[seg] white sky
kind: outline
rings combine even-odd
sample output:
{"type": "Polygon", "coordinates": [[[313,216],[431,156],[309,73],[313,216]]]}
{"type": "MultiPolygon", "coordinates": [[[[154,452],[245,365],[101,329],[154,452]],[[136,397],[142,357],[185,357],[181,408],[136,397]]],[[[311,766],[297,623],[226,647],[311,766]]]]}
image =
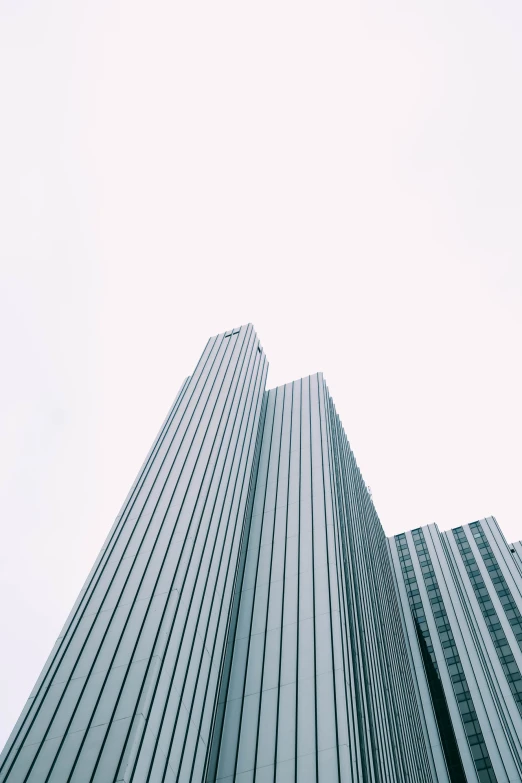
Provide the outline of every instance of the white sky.
{"type": "Polygon", "coordinates": [[[193,368],[208,336],[252,320],[270,360],[270,387],[322,369],[388,535],[434,521],[443,529],[494,514],[509,540],[522,538],[521,468],[522,420],[522,5],[519,0],[338,0],[197,1],[135,0],[0,0],[0,194],[2,279],[0,313],[2,333],[0,539],[0,747],[8,735],[180,383],[193,368]]]}

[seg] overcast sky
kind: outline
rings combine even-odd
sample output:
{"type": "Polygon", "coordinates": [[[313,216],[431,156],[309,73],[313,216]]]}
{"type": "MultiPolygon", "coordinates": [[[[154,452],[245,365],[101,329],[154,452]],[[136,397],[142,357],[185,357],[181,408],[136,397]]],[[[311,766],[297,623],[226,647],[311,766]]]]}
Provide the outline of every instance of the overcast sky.
{"type": "Polygon", "coordinates": [[[270,362],[271,387],[322,369],[387,534],[434,522],[443,530],[493,513],[510,541],[522,538],[522,350],[522,5],[519,0],[323,0],[203,1],[197,0],[0,0],[0,208],[2,371],[1,395],[0,686],[0,747],[8,735],[183,378],[191,372],[209,335],[253,321],[270,362]]]}

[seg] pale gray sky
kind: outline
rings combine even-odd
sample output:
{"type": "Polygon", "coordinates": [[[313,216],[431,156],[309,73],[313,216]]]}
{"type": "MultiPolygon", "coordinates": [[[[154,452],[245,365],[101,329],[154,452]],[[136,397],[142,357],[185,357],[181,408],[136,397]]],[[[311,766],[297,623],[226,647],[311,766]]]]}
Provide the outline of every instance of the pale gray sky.
{"type": "Polygon", "coordinates": [[[208,336],[251,320],[270,359],[270,386],[322,369],[388,534],[436,521],[443,530],[493,513],[510,540],[522,538],[521,468],[522,418],[522,4],[517,0],[370,0],[174,2],[163,0],[0,0],[0,192],[2,280],[0,316],[3,337],[1,398],[0,683],[0,747],[6,739],[182,379],[191,372],[208,336]]]}

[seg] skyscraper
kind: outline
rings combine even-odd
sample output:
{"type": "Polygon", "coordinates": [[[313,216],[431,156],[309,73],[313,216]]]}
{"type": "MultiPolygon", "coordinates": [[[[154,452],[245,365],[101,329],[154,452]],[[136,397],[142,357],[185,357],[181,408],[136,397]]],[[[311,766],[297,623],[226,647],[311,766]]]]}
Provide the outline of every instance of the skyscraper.
{"type": "Polygon", "coordinates": [[[426,781],[432,780],[422,732],[385,537],[321,374],[316,374],[266,393],[259,455],[246,544],[237,590],[238,608],[233,614],[215,724],[207,779],[227,781],[357,781],[361,780],[426,781]]]}
{"type": "Polygon", "coordinates": [[[495,618],[466,546],[490,569],[492,556],[475,534],[455,532],[449,545],[433,526],[387,541],[321,373],[266,391],[267,360],[251,324],[210,339],[192,375],[186,379],[129,494],[0,759],[0,781],[7,783],[111,783],[233,783],[356,783],[429,783],[437,781],[518,780],[520,733],[517,663],[521,651],[511,649],[518,630],[521,562],[514,546],[506,576],[498,528],[494,542],[485,521],[479,529],[493,552],[499,572],[487,586],[495,591],[495,618]],[[488,686],[490,697],[476,695],[475,689],[488,686]]]}

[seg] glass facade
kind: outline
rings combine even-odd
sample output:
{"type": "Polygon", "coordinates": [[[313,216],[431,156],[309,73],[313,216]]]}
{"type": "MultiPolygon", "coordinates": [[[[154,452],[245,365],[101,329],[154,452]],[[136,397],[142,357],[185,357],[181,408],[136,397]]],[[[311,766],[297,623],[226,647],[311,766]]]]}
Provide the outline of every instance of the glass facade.
{"type": "MultiPolygon", "coordinates": [[[[451,783],[465,783],[466,779],[454,730],[439,672],[439,667],[417,581],[409,548],[405,534],[401,534],[395,537],[400,566],[416,631],[437,724],[449,777],[451,783]]],[[[431,598],[438,600],[438,590],[435,577],[427,572],[424,578],[431,604],[431,598]]],[[[456,661],[446,658],[447,666],[452,667],[458,665],[456,661]]],[[[442,616],[436,607],[433,612],[437,622],[442,616]]],[[[421,552],[421,562],[426,563],[425,554],[421,552]]],[[[450,675],[457,674],[450,669],[450,675]]]]}
{"type": "MultiPolygon", "coordinates": [[[[519,647],[522,651],[522,614],[509,588],[503,573],[480,523],[478,521],[470,524],[470,530],[477,545],[480,554],[486,567],[493,585],[502,605],[503,610],[517,641],[519,647]]],[[[518,687],[517,691],[520,695],[522,688],[518,687]]],[[[520,698],[516,700],[520,703],[520,698]]]]}
{"type": "Polygon", "coordinates": [[[422,528],[412,531],[412,537],[426,587],[430,607],[437,630],[449,676],[473,759],[480,783],[496,783],[497,779],[492,769],[492,765],[480,726],[455,640],[439,587],[429,552],[426,545],[422,528]]]}
{"type": "MultiPolygon", "coordinates": [[[[518,564],[516,547],[506,543],[495,520],[490,518],[441,533],[434,524],[390,538],[390,552],[395,569],[406,634],[409,640],[431,748],[436,748],[439,742],[444,757],[447,779],[478,782],[522,780],[522,729],[520,694],[522,688],[520,634],[522,572],[518,564]]],[[[437,779],[444,779],[438,758],[437,779]]]]}
{"type": "MultiPolygon", "coordinates": [[[[491,637],[503,670],[520,713],[522,714],[522,676],[492,601],[484,579],[481,574],[465,534],[462,528],[457,528],[452,531],[458,546],[465,567],[491,637]]],[[[497,593],[509,613],[508,617],[517,635],[521,624],[518,619],[520,615],[514,601],[483,533],[479,523],[474,523],[477,527],[469,526],[481,552],[485,552],[494,569],[491,573],[492,580],[499,580],[497,593]]]]}

